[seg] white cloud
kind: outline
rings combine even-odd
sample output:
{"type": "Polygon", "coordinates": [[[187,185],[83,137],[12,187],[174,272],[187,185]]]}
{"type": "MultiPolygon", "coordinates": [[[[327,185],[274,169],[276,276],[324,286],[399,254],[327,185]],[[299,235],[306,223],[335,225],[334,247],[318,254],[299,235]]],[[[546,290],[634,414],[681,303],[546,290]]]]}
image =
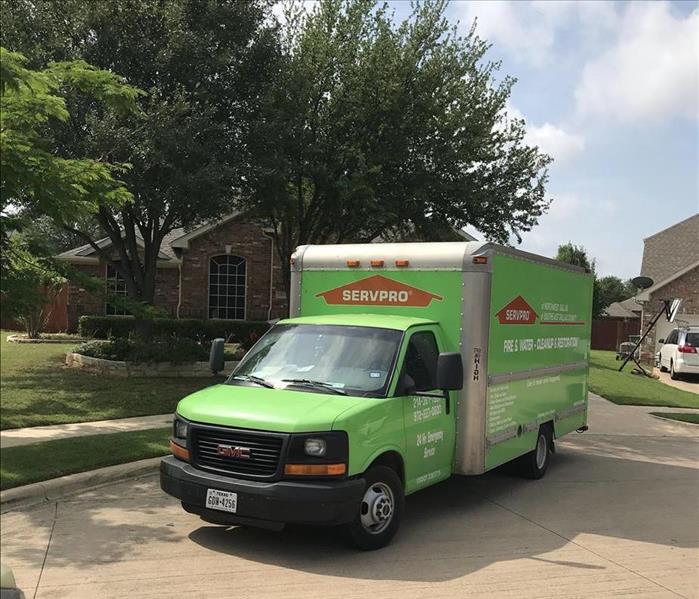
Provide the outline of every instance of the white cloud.
{"type": "Polygon", "coordinates": [[[599,33],[612,29],[616,20],[616,10],[614,4],[605,2],[554,1],[515,2],[498,0],[467,1],[456,4],[460,20],[469,26],[476,17],[478,21],[477,31],[479,36],[494,44],[496,52],[501,48],[508,51],[517,59],[523,62],[541,66],[556,58],[552,51],[557,37],[564,33],[564,29],[578,23],[584,28],[589,42],[596,43],[599,33]]]}
{"type": "Polygon", "coordinates": [[[585,146],[585,140],[583,136],[568,132],[547,122],[540,126],[527,127],[527,133],[525,137],[525,142],[530,145],[538,146],[541,151],[551,156],[558,162],[564,162],[583,151],[585,146]]]}
{"type": "Polygon", "coordinates": [[[539,147],[541,151],[553,157],[557,163],[565,162],[584,150],[585,146],[585,139],[582,135],[570,132],[559,126],[546,122],[539,126],[529,122],[522,112],[508,101],[505,107],[505,112],[512,118],[525,120],[526,126],[526,134],[524,140],[526,144],[539,147]]]}
{"type": "Polygon", "coordinates": [[[623,17],[617,42],[600,56],[585,65],[576,94],[578,110],[582,115],[602,115],[630,122],[656,121],[678,115],[693,118],[699,118],[699,8],[683,19],[674,17],[666,2],[630,3],[623,17]]]}

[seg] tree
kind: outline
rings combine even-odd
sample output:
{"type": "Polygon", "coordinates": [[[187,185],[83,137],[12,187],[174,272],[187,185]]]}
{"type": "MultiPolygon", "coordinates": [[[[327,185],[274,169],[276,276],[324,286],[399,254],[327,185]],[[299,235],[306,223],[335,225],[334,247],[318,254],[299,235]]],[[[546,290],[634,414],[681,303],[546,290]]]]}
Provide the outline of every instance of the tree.
{"type": "Polygon", "coordinates": [[[125,172],[126,166],[62,153],[56,142],[55,129],[71,118],[66,99],[67,94],[78,95],[117,114],[126,114],[136,110],[136,98],[140,92],[112,73],[100,70],[82,61],[51,63],[42,70],[29,69],[25,56],[0,48],[0,247],[2,251],[0,271],[3,313],[23,318],[31,337],[40,332],[44,319],[43,308],[45,301],[56,289],[59,274],[33,254],[26,239],[20,234],[26,225],[44,216],[60,221],[82,219],[99,210],[100,206],[119,207],[131,201],[131,195],[117,177],[125,172]]]}
{"type": "Polygon", "coordinates": [[[34,339],[39,338],[51,313],[50,306],[67,280],[39,258],[30,253],[20,238],[15,234],[6,243],[6,260],[9,265],[3,270],[13,273],[8,277],[3,277],[2,293],[3,301],[3,315],[7,318],[15,318],[21,322],[29,338],[34,339]]]}
{"type": "Polygon", "coordinates": [[[88,158],[66,157],[57,146],[54,130],[71,117],[65,98],[69,93],[76,93],[119,114],[126,114],[136,110],[135,99],[140,92],[114,74],[99,70],[82,61],[51,63],[41,71],[27,69],[25,56],[0,47],[0,148],[1,152],[0,193],[3,246],[11,233],[21,226],[22,219],[46,215],[57,220],[76,219],[97,211],[100,206],[122,206],[131,200],[131,195],[115,176],[125,173],[126,166],[88,158]]]}
{"type": "Polygon", "coordinates": [[[569,243],[561,245],[558,248],[557,254],[555,259],[564,262],[581,267],[591,272],[595,272],[595,260],[590,261],[587,255],[587,252],[583,246],[574,245],[571,241],[569,243]]]}
{"type": "Polygon", "coordinates": [[[635,295],[636,289],[630,281],[623,281],[618,277],[612,275],[603,277],[598,280],[598,289],[599,303],[602,307],[602,309],[606,308],[613,303],[623,301],[635,295]]]}
{"type": "Polygon", "coordinates": [[[157,256],[164,236],[178,227],[186,228],[230,210],[230,202],[241,185],[241,165],[248,161],[244,140],[247,124],[258,109],[260,94],[270,79],[268,72],[276,54],[274,30],[266,21],[266,0],[220,0],[216,2],[177,0],[155,3],[148,0],[113,0],[107,2],[7,0],[3,16],[3,42],[28,53],[33,60],[79,58],[121,74],[132,84],[147,91],[139,115],[126,117],[106,111],[78,97],[72,98],[71,120],[62,131],[60,142],[64,151],[132,165],[122,176],[134,200],[119,206],[100,204],[95,214],[96,225],[109,237],[114,251],[102,249],[95,235],[81,223],[64,220],[60,224],[89,244],[123,276],[130,298],[151,305],[154,298],[157,256]]]}
{"type": "Polygon", "coordinates": [[[508,117],[504,107],[515,79],[506,76],[497,84],[494,79],[500,64],[484,61],[488,44],[477,37],[474,27],[462,38],[444,20],[445,1],[433,0],[417,3],[410,18],[396,25],[386,8],[371,0],[323,0],[310,15],[294,5],[288,7],[282,45],[283,51],[272,88],[248,139],[251,155],[247,186],[239,204],[258,213],[272,225],[288,290],[289,281],[288,257],[297,245],[312,243],[366,242],[402,227],[420,233],[472,224],[491,239],[504,242],[531,229],[546,210],[545,187],[549,157],[524,144],[524,121],[508,117]]]}

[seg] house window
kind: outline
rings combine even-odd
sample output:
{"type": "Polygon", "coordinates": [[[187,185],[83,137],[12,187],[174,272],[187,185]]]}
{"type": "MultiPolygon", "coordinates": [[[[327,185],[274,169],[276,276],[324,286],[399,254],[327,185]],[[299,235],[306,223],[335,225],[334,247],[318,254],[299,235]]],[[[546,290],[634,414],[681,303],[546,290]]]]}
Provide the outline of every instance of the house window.
{"type": "Polygon", "coordinates": [[[210,258],[209,275],[209,304],[208,317],[214,319],[245,319],[246,271],[246,262],[244,258],[232,255],[223,255],[210,258]]]}
{"type": "MultiPolygon", "coordinates": [[[[126,298],[127,292],[125,280],[112,264],[107,264],[106,271],[106,291],[108,295],[122,297],[126,298]]],[[[127,315],[130,313],[122,306],[116,306],[107,302],[105,305],[105,313],[108,315],[127,315]]]]}

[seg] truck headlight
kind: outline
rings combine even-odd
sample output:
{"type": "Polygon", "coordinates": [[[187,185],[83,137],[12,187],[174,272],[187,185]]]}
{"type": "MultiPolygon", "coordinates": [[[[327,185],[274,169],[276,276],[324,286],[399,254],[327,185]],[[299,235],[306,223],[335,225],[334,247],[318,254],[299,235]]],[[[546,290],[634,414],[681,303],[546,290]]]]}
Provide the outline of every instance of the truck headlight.
{"type": "Polygon", "coordinates": [[[306,455],[313,457],[321,457],[325,456],[326,452],[327,445],[325,440],[320,438],[307,438],[304,443],[304,451],[306,455]]]}
{"type": "Polygon", "coordinates": [[[342,431],[329,431],[325,432],[310,432],[303,434],[291,434],[284,462],[284,476],[338,477],[347,475],[349,460],[349,445],[347,432],[342,431]]]}
{"type": "Polygon", "coordinates": [[[174,421],[173,436],[174,438],[179,439],[186,440],[188,431],[188,423],[176,417],[174,421]]]}

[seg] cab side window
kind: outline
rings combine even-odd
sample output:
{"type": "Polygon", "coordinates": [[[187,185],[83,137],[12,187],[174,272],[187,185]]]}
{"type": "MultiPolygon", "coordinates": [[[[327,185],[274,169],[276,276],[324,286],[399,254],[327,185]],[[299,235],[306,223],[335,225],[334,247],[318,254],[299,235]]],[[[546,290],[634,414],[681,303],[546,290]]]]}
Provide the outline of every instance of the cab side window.
{"type": "Polygon", "coordinates": [[[676,329],[672,331],[668,337],[665,342],[667,344],[676,344],[678,340],[678,335],[679,331],[676,329]]]}
{"type": "Polygon", "coordinates": [[[437,361],[439,352],[435,338],[433,333],[429,331],[422,331],[412,335],[407,348],[405,360],[405,372],[414,380],[416,391],[428,391],[436,388],[436,381],[437,361]]]}

